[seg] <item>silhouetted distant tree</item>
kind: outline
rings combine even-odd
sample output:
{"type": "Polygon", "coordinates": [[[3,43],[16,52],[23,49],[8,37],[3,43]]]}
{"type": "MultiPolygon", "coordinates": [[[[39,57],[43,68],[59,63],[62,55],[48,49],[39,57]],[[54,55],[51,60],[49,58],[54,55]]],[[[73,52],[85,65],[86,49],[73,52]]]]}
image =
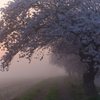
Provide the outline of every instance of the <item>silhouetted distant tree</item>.
{"type": "Polygon", "coordinates": [[[64,68],[68,74],[70,76],[77,73],[79,77],[79,79],[83,80],[82,79],[83,74],[85,71],[85,66],[83,62],[81,60],[80,62],[80,57],[74,54],[68,54],[66,55],[65,53],[66,57],[65,56],[61,56],[61,58],[59,54],[53,54],[55,53],[51,54],[50,59],[50,63],[53,65],[55,65],[59,67],[64,67],[64,68]]]}

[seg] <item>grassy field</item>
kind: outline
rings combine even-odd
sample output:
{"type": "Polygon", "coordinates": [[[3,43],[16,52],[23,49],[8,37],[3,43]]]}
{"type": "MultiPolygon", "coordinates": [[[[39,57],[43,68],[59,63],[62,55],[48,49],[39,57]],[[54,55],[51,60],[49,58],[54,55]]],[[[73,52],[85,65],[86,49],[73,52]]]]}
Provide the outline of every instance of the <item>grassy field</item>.
{"type": "MultiPolygon", "coordinates": [[[[100,100],[100,97],[93,95],[94,96],[89,96],[85,95],[85,93],[83,83],[80,82],[77,77],[67,77],[67,79],[65,79],[64,83],[67,88],[69,92],[69,93],[74,100],[100,100]]],[[[100,87],[98,87],[96,86],[98,92],[100,92],[100,87]]]]}
{"type": "Polygon", "coordinates": [[[44,99],[45,100],[60,100],[58,94],[58,92],[57,83],[53,83],[50,88],[47,94],[44,99]]]}
{"type": "Polygon", "coordinates": [[[57,81],[58,78],[53,78],[55,79],[51,78],[44,80],[36,84],[32,87],[27,90],[28,91],[25,91],[15,98],[11,100],[35,100],[35,99],[40,93],[43,89],[44,88],[46,88],[44,87],[50,83],[51,80],[52,82],[52,79],[54,80],[50,86],[49,90],[44,99],[45,100],[59,100],[58,94],[57,81]]]}
{"type": "MultiPolygon", "coordinates": [[[[100,98],[94,95],[95,96],[89,96],[85,95],[85,93],[83,83],[80,82],[76,76],[72,77],[62,76],[60,77],[59,77],[47,79],[43,81],[39,82],[36,84],[35,84],[28,89],[25,90],[17,96],[14,98],[13,96],[13,99],[10,99],[9,100],[31,100],[35,100],[37,96],[39,96],[41,92],[49,82],[53,79],[53,81],[43,100],[61,100],[59,97],[59,91],[60,91],[58,87],[59,81],[61,81],[62,78],[63,85],[65,88],[66,92],[68,92],[70,96],[73,100],[100,100],[100,98]]],[[[97,87],[98,92],[100,92],[100,87],[97,87]]],[[[10,94],[12,93],[11,91],[13,90],[10,90],[10,94]]],[[[5,100],[7,100],[8,100],[9,99],[7,99],[4,99],[5,100]]],[[[0,100],[2,100],[4,100],[3,99],[1,99],[0,100]]],[[[17,89],[16,87],[15,90],[17,89]]]]}
{"type": "Polygon", "coordinates": [[[14,78],[12,82],[12,78],[8,83],[8,81],[4,81],[4,84],[0,84],[0,100],[10,100],[15,97],[21,93],[22,93],[31,87],[35,84],[36,84],[42,80],[43,79],[38,79],[40,78],[36,79],[20,79],[14,80],[14,78]]]}
{"type": "Polygon", "coordinates": [[[32,87],[30,88],[26,91],[25,91],[21,94],[15,98],[11,100],[34,100],[37,95],[42,91],[43,87],[47,84],[48,80],[43,80],[45,81],[42,81],[36,84],[32,87]]]}

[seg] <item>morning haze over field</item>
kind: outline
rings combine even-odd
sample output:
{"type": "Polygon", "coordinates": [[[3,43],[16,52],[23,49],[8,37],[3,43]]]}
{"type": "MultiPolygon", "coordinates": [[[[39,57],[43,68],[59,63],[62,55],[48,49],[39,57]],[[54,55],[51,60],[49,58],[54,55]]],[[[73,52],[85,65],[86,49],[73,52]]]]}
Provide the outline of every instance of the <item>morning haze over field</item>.
{"type": "MultiPolygon", "coordinates": [[[[50,65],[49,60],[49,56],[45,54],[44,58],[41,62],[39,59],[34,59],[34,56],[30,64],[29,65],[28,60],[24,59],[19,59],[18,55],[16,55],[16,58],[15,56],[13,60],[12,60],[10,68],[8,72],[4,71],[6,72],[1,72],[0,70],[0,80],[2,80],[1,83],[6,80],[6,81],[9,80],[10,82],[10,79],[25,78],[30,78],[34,77],[32,78],[46,77],[50,77],[60,75],[65,74],[65,72],[63,68],[62,69],[58,67],[50,65]]],[[[5,5],[9,0],[2,0],[0,2],[0,7],[4,7],[4,3],[5,5]]],[[[0,57],[5,53],[2,51],[0,51],[0,57]]],[[[10,0],[10,1],[14,1],[12,0],[10,0]]]]}
{"type": "Polygon", "coordinates": [[[100,76],[100,1],[96,0],[38,0],[4,0],[0,2],[0,59],[0,100],[100,100],[100,80],[99,82],[100,76]]]}
{"type": "MultiPolygon", "coordinates": [[[[33,78],[31,77],[36,78],[38,78],[43,77],[41,78],[45,77],[43,78],[51,77],[59,75],[61,75],[65,74],[65,71],[62,67],[62,69],[58,67],[54,66],[52,66],[49,62],[49,55],[45,54],[44,58],[42,58],[44,59],[40,61],[39,59],[34,59],[34,56],[31,62],[30,64],[29,61],[26,59],[19,59],[18,55],[16,55],[16,58],[15,56],[11,63],[9,71],[0,72],[0,79],[15,79],[19,78],[17,79],[22,78],[33,78]]],[[[3,52],[1,50],[1,56],[3,52]]]]}

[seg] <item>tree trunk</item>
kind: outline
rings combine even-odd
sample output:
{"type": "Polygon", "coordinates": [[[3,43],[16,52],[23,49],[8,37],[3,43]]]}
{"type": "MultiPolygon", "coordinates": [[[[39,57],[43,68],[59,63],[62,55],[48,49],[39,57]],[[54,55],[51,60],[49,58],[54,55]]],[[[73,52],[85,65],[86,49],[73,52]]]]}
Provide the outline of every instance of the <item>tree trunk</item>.
{"type": "Polygon", "coordinates": [[[94,76],[89,73],[84,73],[83,76],[83,81],[86,95],[98,95],[98,93],[95,87],[94,80],[94,76]]]}

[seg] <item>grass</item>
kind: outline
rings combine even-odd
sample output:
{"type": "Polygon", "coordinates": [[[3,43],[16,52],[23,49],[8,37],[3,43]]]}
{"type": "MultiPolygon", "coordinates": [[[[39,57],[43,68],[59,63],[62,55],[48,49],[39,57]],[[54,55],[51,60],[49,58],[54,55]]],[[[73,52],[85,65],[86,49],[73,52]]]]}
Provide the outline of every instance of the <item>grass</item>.
{"type": "Polygon", "coordinates": [[[44,100],[59,100],[58,94],[58,90],[57,85],[56,83],[53,83],[50,88],[44,100]]]}
{"type": "Polygon", "coordinates": [[[34,85],[39,82],[43,80],[39,78],[35,79],[34,77],[33,79],[31,78],[27,79],[21,79],[11,80],[8,82],[9,81],[4,81],[0,83],[0,96],[0,100],[11,100],[18,95],[23,92],[27,90],[34,85]],[[4,82],[4,84],[1,84],[2,83],[4,82]]]}
{"type": "Polygon", "coordinates": [[[94,95],[89,97],[85,100],[100,100],[100,96],[94,95]]]}
{"type": "MultiPolygon", "coordinates": [[[[73,98],[73,100],[100,100],[100,97],[95,95],[91,96],[89,96],[85,95],[85,93],[83,83],[78,80],[78,77],[74,76],[70,77],[59,77],[62,78],[63,78],[64,85],[68,91],[71,96],[69,96],[73,98]]],[[[12,100],[35,100],[35,99],[39,94],[42,90],[45,85],[46,85],[49,80],[50,82],[50,79],[43,81],[35,85],[27,91],[18,96],[14,99],[12,100]]],[[[55,78],[52,84],[49,89],[49,90],[44,99],[45,100],[59,100],[59,92],[57,84],[58,81],[56,81],[60,79],[58,78],[55,78]]],[[[98,92],[100,92],[100,88],[98,87],[96,87],[98,92]]]]}
{"type": "Polygon", "coordinates": [[[40,82],[36,84],[28,90],[21,94],[12,100],[35,100],[36,96],[41,92],[43,88],[47,83],[49,80],[45,80],[45,81],[40,82]]]}
{"type": "Polygon", "coordinates": [[[69,95],[70,93],[71,97],[73,97],[74,100],[81,100],[82,99],[84,94],[85,94],[83,84],[77,81],[76,83],[76,80],[70,80],[72,81],[67,81],[65,84],[68,90],[69,90],[69,95]]]}
{"type": "MultiPolygon", "coordinates": [[[[80,82],[76,76],[72,77],[67,77],[64,83],[67,88],[69,92],[69,93],[74,100],[100,100],[100,97],[96,95],[90,96],[85,95],[84,87],[82,82],[80,82]]],[[[100,88],[98,87],[96,87],[98,92],[100,93],[100,88]]]]}

